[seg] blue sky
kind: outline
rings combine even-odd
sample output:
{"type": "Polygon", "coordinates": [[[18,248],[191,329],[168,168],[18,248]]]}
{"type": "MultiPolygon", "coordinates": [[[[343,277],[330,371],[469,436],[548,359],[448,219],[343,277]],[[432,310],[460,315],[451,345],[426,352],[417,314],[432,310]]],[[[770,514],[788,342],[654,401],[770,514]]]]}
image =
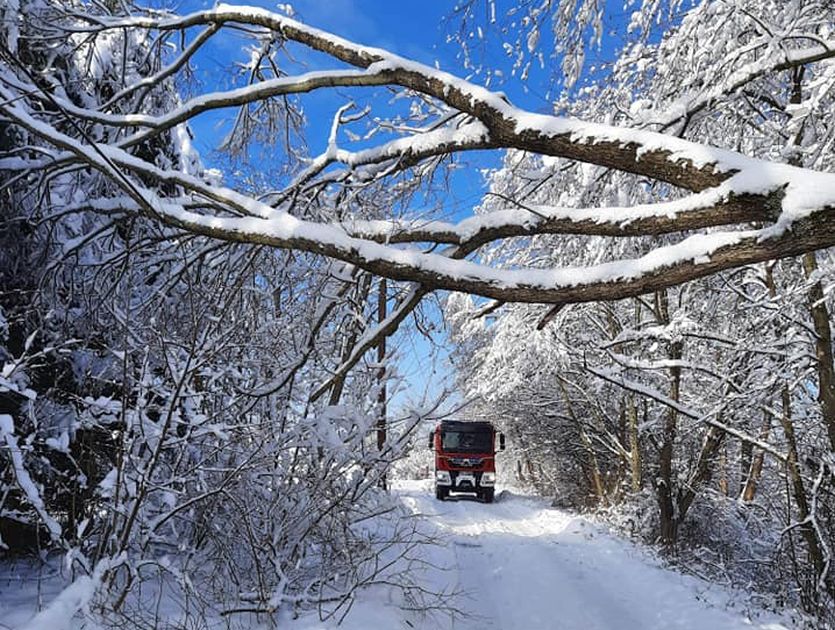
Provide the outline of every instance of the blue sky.
{"type": "MultiPolygon", "coordinates": [[[[382,47],[407,57],[429,64],[439,63],[443,68],[454,71],[461,66],[455,57],[458,50],[456,44],[445,44],[444,18],[448,15],[450,5],[445,2],[402,2],[374,0],[305,0],[292,3],[297,19],[364,44],[382,47]]],[[[401,340],[397,354],[397,370],[403,376],[406,386],[395,398],[392,405],[394,414],[410,401],[419,401],[423,396],[440,390],[449,373],[444,346],[446,342],[436,309],[428,307],[436,326],[435,341],[431,343],[418,334],[401,340]]],[[[444,203],[444,214],[451,219],[470,215],[474,204],[478,203],[484,190],[480,169],[498,165],[500,156],[496,154],[476,154],[463,157],[468,167],[456,170],[444,203]]],[[[229,79],[229,64],[234,59],[243,60],[246,56],[239,52],[244,40],[233,37],[214,39],[206,52],[195,59],[198,79],[206,89],[221,89],[229,79]]],[[[324,148],[328,126],[334,113],[343,101],[325,91],[302,98],[309,124],[308,132],[311,152],[316,153],[324,148]]],[[[195,145],[209,166],[212,161],[212,152],[227,133],[232,110],[205,115],[192,125],[195,145]]],[[[183,13],[213,6],[208,0],[186,0],[176,8],[183,13]]],[[[247,4],[275,9],[276,2],[251,0],[247,4]]]]}
{"type": "MultiPolygon", "coordinates": [[[[291,3],[299,20],[363,44],[381,47],[406,57],[462,75],[462,63],[457,57],[460,51],[458,44],[446,42],[446,33],[456,25],[446,22],[454,3],[435,0],[414,1],[380,0],[301,0],[291,3]]],[[[445,334],[437,333],[434,345],[419,336],[402,341],[398,358],[398,369],[409,385],[394,401],[395,410],[409,399],[419,399],[426,390],[437,390],[450,371],[446,364],[445,334]],[[438,350],[433,359],[432,345],[438,350]]],[[[449,190],[443,197],[443,217],[452,220],[469,216],[484,192],[481,169],[499,166],[501,156],[497,153],[472,153],[462,157],[461,168],[454,171],[449,190]]],[[[226,37],[216,36],[207,48],[196,57],[197,78],[205,90],[228,88],[233,80],[229,70],[232,62],[247,59],[242,47],[246,42],[232,34],[226,37]]],[[[345,100],[327,90],[301,97],[308,121],[307,135],[311,153],[315,154],[324,149],[332,115],[345,100]]],[[[544,71],[534,70],[526,84],[510,76],[498,89],[504,91],[514,103],[531,110],[546,112],[551,109],[544,88],[544,71]]],[[[209,166],[212,162],[212,152],[228,131],[232,110],[205,114],[192,124],[195,145],[209,166]]],[[[489,40],[485,53],[487,65],[501,65],[505,61],[500,41],[489,40]]],[[[212,7],[214,3],[207,0],[184,0],[174,7],[181,13],[212,7]]],[[[250,0],[240,3],[276,9],[276,1],[250,0]]],[[[440,324],[439,315],[435,311],[434,322],[440,324]]],[[[499,11],[505,5],[498,1],[499,11]]],[[[166,0],[156,0],[167,5],[166,0]]]]}
{"type": "MultiPolygon", "coordinates": [[[[403,56],[431,65],[437,63],[444,69],[460,75],[464,73],[461,62],[457,57],[460,52],[458,44],[446,41],[447,32],[455,29],[457,21],[448,22],[454,2],[435,0],[415,1],[381,0],[299,0],[292,3],[296,19],[364,44],[385,48],[403,56]]],[[[212,38],[206,52],[197,56],[198,77],[205,85],[222,87],[225,79],[228,83],[230,62],[244,59],[241,48],[245,41],[234,36],[212,38]]],[[[541,88],[543,72],[534,70],[529,81],[524,82],[511,78],[499,87],[518,105],[534,111],[549,111],[550,105],[541,88]]],[[[309,120],[325,120],[326,124],[312,126],[308,131],[312,140],[311,151],[317,151],[316,140],[324,144],[328,124],[335,110],[343,101],[324,91],[302,96],[309,120]]],[[[201,123],[197,146],[205,153],[211,150],[222,135],[224,127],[215,127],[214,124],[230,116],[230,112],[210,114],[213,126],[201,123]]],[[[506,57],[501,53],[501,41],[491,41],[485,52],[487,64],[495,66],[506,64],[506,57]]],[[[211,0],[182,0],[175,6],[179,12],[184,13],[213,6],[211,0]]],[[[244,0],[239,3],[275,10],[278,3],[270,0],[244,0]]],[[[489,164],[495,164],[497,160],[495,155],[489,164]]],[[[162,4],[171,0],[156,0],[162,4]]]]}

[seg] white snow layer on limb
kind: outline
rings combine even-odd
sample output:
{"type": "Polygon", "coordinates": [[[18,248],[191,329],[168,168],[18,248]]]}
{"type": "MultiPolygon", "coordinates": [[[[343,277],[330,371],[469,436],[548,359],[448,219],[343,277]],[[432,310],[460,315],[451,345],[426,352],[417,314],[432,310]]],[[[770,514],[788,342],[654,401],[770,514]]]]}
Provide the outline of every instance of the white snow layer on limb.
{"type": "Polygon", "coordinates": [[[19,446],[18,441],[14,434],[14,425],[13,418],[6,414],[0,414],[0,437],[8,450],[15,477],[18,485],[49,531],[51,539],[57,543],[61,540],[62,528],[49,514],[38,489],[24,465],[22,452],[19,446]]]}
{"type": "MultiPolygon", "coordinates": [[[[524,136],[532,132],[543,138],[559,136],[568,138],[571,145],[592,145],[604,142],[626,149],[633,146],[637,165],[647,153],[664,154],[669,163],[701,169],[710,168],[715,174],[754,169],[769,163],[729,151],[655,132],[582,121],[556,116],[532,113],[513,106],[505,96],[435,68],[405,58],[385,50],[361,45],[264,9],[220,4],[210,10],[164,18],[140,17],[106,20],[97,19],[93,30],[132,27],[167,31],[187,28],[198,25],[241,23],[263,27],[280,33],[285,37],[352,65],[366,69],[373,75],[382,74],[390,84],[418,90],[485,121],[492,116],[492,124],[501,121],[504,132],[524,136]]],[[[255,94],[261,89],[257,83],[241,89],[239,97],[245,99],[245,93],[255,94]]],[[[335,79],[341,71],[327,71],[335,79]]]]}
{"type": "MultiPolygon", "coordinates": [[[[745,239],[761,240],[781,236],[796,221],[822,208],[835,207],[835,176],[785,165],[752,160],[753,166],[737,173],[728,183],[731,192],[738,194],[770,193],[784,187],[783,212],[775,225],[759,231],[724,232],[696,235],[670,246],[659,248],[638,259],[619,261],[588,267],[569,267],[546,270],[517,270],[495,269],[464,260],[453,260],[446,256],[399,249],[349,236],[340,226],[301,220],[231,189],[216,187],[187,174],[162,170],[120,149],[106,145],[88,146],[35,119],[15,103],[3,103],[0,108],[17,122],[50,142],[70,151],[89,164],[114,176],[115,181],[124,185],[125,174],[115,172],[119,167],[158,178],[163,181],[173,181],[248,216],[242,217],[222,217],[202,215],[169,203],[151,191],[136,185],[125,191],[156,218],[176,227],[230,241],[258,243],[283,248],[301,249],[336,258],[393,278],[423,282],[433,288],[456,289],[465,281],[469,291],[490,297],[503,298],[502,292],[519,288],[535,291],[549,291],[607,283],[629,281],[684,263],[706,263],[717,249],[741,243],[745,239]]],[[[0,96],[6,96],[6,90],[0,87],[0,96]]]]}
{"type": "Polygon", "coordinates": [[[91,576],[85,575],[78,578],[63,590],[42,610],[35,614],[33,618],[18,628],[18,630],[70,630],[76,625],[72,622],[78,613],[86,610],[100,585],[105,572],[117,563],[107,559],[98,563],[91,576]]]}
{"type": "MultiPolygon", "coordinates": [[[[505,96],[440,70],[402,57],[382,49],[360,45],[335,35],[263,9],[221,4],[210,10],[162,20],[142,17],[102,21],[108,28],[135,27],[165,30],[181,29],[203,24],[237,22],[261,26],[280,32],[289,38],[351,64],[379,72],[388,70],[390,83],[422,91],[478,117],[477,106],[485,106],[504,120],[514,124],[517,136],[532,131],[544,136],[570,136],[572,143],[583,144],[610,142],[624,146],[635,145],[639,147],[638,154],[649,152],[667,152],[670,163],[686,159],[696,168],[711,165],[719,172],[730,172],[752,166],[759,161],[734,152],[715,148],[659,133],[575,120],[562,117],[532,113],[513,106],[505,96]]],[[[248,89],[257,89],[257,83],[248,89]]]]}
{"type": "MultiPolygon", "coordinates": [[[[743,194],[761,195],[763,182],[751,181],[746,185],[744,175],[736,175],[717,187],[676,200],[625,206],[576,208],[533,204],[520,209],[497,210],[464,219],[455,224],[440,221],[400,220],[353,220],[342,223],[349,233],[359,238],[400,243],[422,241],[455,244],[462,244],[489,232],[495,235],[491,239],[523,235],[525,231],[532,234],[553,233],[575,233],[570,224],[578,224],[576,232],[589,233],[596,229],[587,225],[592,223],[603,233],[611,235],[630,235],[629,226],[642,220],[679,219],[690,214],[712,210],[743,194]]],[[[669,232],[682,231],[669,221],[669,232]]],[[[768,218],[764,207],[762,219],[768,218]]]]}
{"type": "MultiPolygon", "coordinates": [[[[522,289],[529,292],[524,302],[535,300],[531,293],[614,283],[631,284],[635,295],[637,280],[667,272],[673,265],[694,267],[672,281],[639,287],[641,292],[699,277],[722,269],[799,252],[800,245],[786,248],[782,240],[773,247],[755,247],[770,238],[782,238],[795,222],[821,210],[835,210],[835,176],[747,157],[741,154],[657,133],[526,112],[513,106],[503,96],[439,70],[375,48],[362,46],[262,9],[222,6],[178,18],[132,18],[100,22],[90,27],[94,31],[128,27],[173,30],[204,24],[243,23],[263,27],[364,70],[359,75],[380,74],[390,83],[428,94],[482,121],[487,133],[471,127],[463,138],[449,137],[446,132],[430,139],[430,143],[473,142],[473,133],[488,143],[498,139],[507,147],[532,138],[535,152],[574,158],[670,180],[665,170],[706,175],[688,186],[696,190],[724,185],[723,194],[760,194],[769,198],[782,197],[774,210],[782,211],[776,224],[761,231],[704,234],[653,251],[641,258],[593,266],[543,270],[498,270],[445,256],[398,249],[346,234],[341,226],[303,221],[230,189],[212,186],[188,174],[156,167],[126,152],[122,147],[83,144],[35,118],[20,102],[15,91],[0,87],[0,110],[30,131],[68,152],[67,157],[90,165],[111,177],[148,215],[185,230],[231,241],[256,243],[308,251],[343,260],[380,275],[423,283],[428,287],[464,290],[498,299],[524,301],[508,294],[508,290],[522,289]],[[195,213],[166,201],[126,177],[125,171],[178,185],[247,218],[215,216],[195,213]],[[723,248],[721,262],[713,265],[710,256],[723,248]],[[732,255],[739,249],[749,252],[740,259],[732,255]],[[620,156],[614,161],[604,156],[614,151],[620,156]],[[606,143],[606,152],[593,149],[600,143],[606,143]]],[[[445,145],[426,146],[427,136],[402,139],[402,157],[445,145]]],[[[589,211],[584,220],[618,221],[617,209],[589,211]]],[[[807,249],[831,245],[833,240],[820,233],[801,244],[807,249]]],[[[681,207],[638,207],[632,215],[677,212],[681,207]]],[[[239,90],[240,101],[259,98],[259,83],[239,90]]],[[[534,301],[566,301],[565,295],[541,296],[534,301]]],[[[473,226],[459,226],[464,240],[473,226]]],[[[614,287],[606,287],[608,298],[617,297],[614,287]]],[[[330,73],[331,80],[346,73],[330,73]]],[[[328,79],[328,72],[315,78],[328,79]]]]}

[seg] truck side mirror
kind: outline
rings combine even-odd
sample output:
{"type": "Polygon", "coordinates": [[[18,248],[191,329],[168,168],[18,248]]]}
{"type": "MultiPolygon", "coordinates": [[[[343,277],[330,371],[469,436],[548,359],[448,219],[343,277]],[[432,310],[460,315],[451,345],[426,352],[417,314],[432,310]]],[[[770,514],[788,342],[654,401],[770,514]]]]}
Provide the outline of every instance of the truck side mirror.
{"type": "Polygon", "coordinates": [[[505,450],[506,446],[506,442],[504,433],[499,433],[500,450],[505,450]]]}
{"type": "Polygon", "coordinates": [[[430,431],[428,441],[428,448],[433,450],[434,446],[434,437],[435,433],[434,431],[430,431]]]}

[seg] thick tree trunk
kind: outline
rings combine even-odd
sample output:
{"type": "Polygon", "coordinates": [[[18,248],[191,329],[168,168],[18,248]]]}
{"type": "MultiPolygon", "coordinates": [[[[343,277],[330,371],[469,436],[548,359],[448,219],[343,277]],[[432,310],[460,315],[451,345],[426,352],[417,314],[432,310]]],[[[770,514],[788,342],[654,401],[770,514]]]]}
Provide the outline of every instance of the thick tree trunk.
{"type": "Polygon", "coordinates": [[[743,440],[740,444],[739,467],[739,485],[737,491],[738,495],[741,497],[747,482],[749,471],[750,473],[754,452],[753,444],[743,440]]]}
{"type": "MultiPolygon", "coordinates": [[[[742,500],[746,502],[753,501],[762,471],[765,453],[760,450],[754,455],[741,496],[742,500]]],[[[764,266],[765,282],[770,297],[773,301],[777,294],[776,285],[774,277],[774,263],[769,263],[764,266]]],[[[766,442],[770,434],[772,420],[770,414],[764,412],[763,427],[758,438],[766,442]]],[[[775,331],[778,335],[780,331],[775,331]]]]}
{"type": "MultiPolygon", "coordinates": [[[[812,251],[804,254],[801,259],[806,276],[812,283],[808,295],[810,312],[815,332],[815,349],[819,386],[818,399],[831,448],[835,451],[835,378],[833,366],[832,343],[828,312],[821,283],[813,277],[818,268],[816,254],[812,251]]],[[[788,454],[786,467],[798,513],[798,527],[806,545],[810,560],[815,570],[815,584],[809,594],[816,599],[818,582],[828,569],[828,560],[818,538],[800,467],[799,452],[792,418],[791,397],[788,385],[784,383],[781,393],[782,408],[781,421],[786,439],[788,454]]],[[[805,66],[799,66],[793,70],[793,86],[789,102],[799,106],[802,102],[802,91],[805,66]]],[[[801,147],[805,124],[802,123],[792,142],[795,147],[801,147]]],[[[795,166],[802,161],[798,151],[789,161],[795,166]]]]}
{"type": "Polygon", "coordinates": [[[597,457],[590,439],[582,423],[576,414],[563,380],[558,379],[557,381],[569,416],[576,427],[586,456],[584,468],[587,476],[594,492],[597,503],[602,505],[606,503],[606,493],[597,457]]]}
{"type": "Polygon", "coordinates": [[[720,474],[719,473],[718,487],[720,492],[725,496],[730,496],[730,484],[728,470],[728,462],[727,451],[726,449],[722,449],[719,454],[719,461],[718,465],[720,474]]]}
{"type": "Polygon", "coordinates": [[[640,492],[642,485],[642,462],[638,428],[639,426],[637,405],[634,396],[630,395],[627,399],[628,403],[628,425],[630,457],[631,487],[633,492],[640,492]]]}
{"type": "MultiPolygon", "coordinates": [[[[662,444],[659,457],[659,475],[656,487],[660,518],[660,535],[662,543],[668,547],[674,547],[677,539],[677,528],[678,520],[675,509],[674,495],[673,468],[674,445],[677,431],[677,412],[671,407],[667,407],[662,444]]],[[[666,291],[658,291],[656,295],[656,303],[659,320],[666,325],[670,323],[668,297],[666,291]]],[[[669,398],[677,403],[680,397],[681,375],[681,367],[670,367],[670,383],[669,398]]],[[[672,361],[676,361],[682,358],[682,341],[674,341],[670,343],[668,358],[672,361]]]]}
{"type": "MultiPolygon", "coordinates": [[[[378,451],[384,451],[387,440],[387,397],[385,361],[386,357],[386,341],[387,337],[382,335],[377,350],[377,361],[379,365],[378,380],[378,408],[379,418],[377,424],[377,445],[378,451]]],[[[387,283],[385,278],[380,278],[378,305],[378,324],[382,325],[387,317],[387,283]]],[[[387,489],[387,479],[385,473],[381,476],[380,484],[383,489],[387,489]]]]}
{"type": "Polygon", "coordinates": [[[806,546],[810,561],[814,567],[816,577],[820,577],[826,569],[826,564],[823,552],[819,544],[815,530],[809,518],[811,513],[800,468],[796,436],[792,419],[791,398],[788,386],[784,385],[781,393],[782,407],[781,422],[786,440],[787,450],[786,470],[791,486],[797,510],[797,516],[798,528],[806,546]]]}
{"type": "Polygon", "coordinates": [[[715,427],[711,427],[706,436],[695,465],[685,488],[679,494],[676,529],[682,523],[697,494],[698,487],[711,478],[711,464],[717,452],[724,443],[725,432],[715,427]]]}
{"type": "MultiPolygon", "coordinates": [[[[803,479],[799,464],[799,453],[792,415],[791,394],[788,385],[784,383],[781,389],[781,408],[780,422],[785,436],[787,451],[786,472],[797,511],[798,519],[798,527],[807,550],[811,562],[815,569],[815,575],[820,577],[825,569],[824,557],[812,524],[809,520],[810,510],[803,479]]],[[[776,284],[773,272],[773,264],[768,264],[765,270],[765,279],[770,297],[774,298],[777,294],[776,284]]],[[[748,486],[742,497],[750,496],[753,500],[755,483],[748,494],[748,486]]],[[[767,435],[770,428],[770,420],[766,420],[763,433],[767,435]]],[[[749,475],[750,482],[754,475],[749,475]]]]}
{"type": "Polygon", "coordinates": [[[599,465],[597,457],[590,439],[586,431],[580,427],[580,435],[586,455],[588,459],[588,465],[595,495],[596,502],[600,505],[607,505],[607,500],[606,491],[599,465]]]}
{"type": "MultiPolygon", "coordinates": [[[[741,493],[741,498],[743,502],[750,502],[754,500],[764,464],[765,452],[761,450],[757,450],[752,459],[747,474],[745,483],[741,493]]],[[[769,437],[772,423],[770,414],[764,412],[763,426],[758,437],[762,441],[766,443],[769,437]]]]}
{"type": "MultiPolygon", "coordinates": [[[[814,277],[818,268],[816,252],[810,250],[801,257],[803,267],[807,280],[812,282],[808,295],[810,313],[815,331],[815,353],[817,362],[818,384],[818,399],[824,424],[828,434],[830,449],[835,451],[835,361],[832,348],[832,335],[828,310],[821,282],[814,277]]],[[[801,66],[793,70],[793,84],[789,102],[799,106],[802,102],[803,79],[805,74],[805,67],[801,66]]],[[[805,124],[803,123],[797,133],[793,142],[796,147],[800,147],[805,124]]],[[[794,165],[799,166],[801,161],[799,152],[789,160],[794,165]]]]}
{"type": "MultiPolygon", "coordinates": [[[[677,413],[670,407],[666,413],[663,439],[659,462],[659,476],[657,484],[657,491],[660,514],[661,541],[668,546],[675,546],[677,534],[677,520],[673,498],[673,461],[674,445],[677,427],[677,413]]],[[[678,400],[679,391],[679,380],[678,376],[673,376],[670,391],[671,400],[678,400]]],[[[676,354],[673,350],[670,354],[670,358],[674,358],[676,354]]]]}
{"type": "Polygon", "coordinates": [[[813,279],[818,266],[816,253],[812,252],[802,256],[803,267],[807,278],[814,281],[808,295],[810,312],[815,332],[815,353],[817,361],[818,387],[818,400],[829,439],[830,449],[835,451],[835,361],[833,357],[830,317],[821,282],[813,279]]]}

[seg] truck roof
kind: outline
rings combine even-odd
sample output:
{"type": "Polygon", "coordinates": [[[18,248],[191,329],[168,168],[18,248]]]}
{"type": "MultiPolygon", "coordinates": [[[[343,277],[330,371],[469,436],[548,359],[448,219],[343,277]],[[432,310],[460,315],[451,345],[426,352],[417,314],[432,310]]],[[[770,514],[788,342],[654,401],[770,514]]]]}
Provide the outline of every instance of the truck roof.
{"type": "Polygon", "coordinates": [[[493,431],[494,429],[492,423],[485,421],[463,421],[443,420],[440,424],[440,430],[445,431],[472,432],[478,432],[493,431]]]}

